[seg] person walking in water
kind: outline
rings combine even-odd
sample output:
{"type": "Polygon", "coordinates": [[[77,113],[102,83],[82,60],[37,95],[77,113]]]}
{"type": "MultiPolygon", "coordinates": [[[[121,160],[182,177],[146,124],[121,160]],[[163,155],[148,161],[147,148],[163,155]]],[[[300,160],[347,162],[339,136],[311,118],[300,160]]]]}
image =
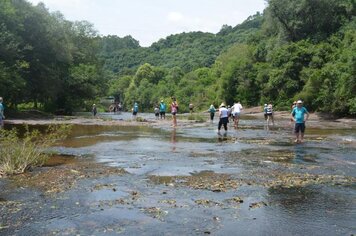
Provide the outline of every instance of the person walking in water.
{"type": "Polygon", "coordinates": [[[209,107],[208,111],[210,114],[210,120],[212,124],[215,114],[216,110],[213,104],[211,104],[210,109],[209,107]]]}
{"type": "Polygon", "coordinates": [[[96,104],[93,104],[92,109],[92,113],[95,118],[97,114],[97,109],[96,104]]]}
{"type": "MultiPolygon", "coordinates": [[[[294,101],[291,107],[291,111],[294,111],[292,110],[296,107],[297,101],[294,101]]],[[[293,118],[290,119],[291,123],[292,125],[294,120],[293,119],[293,118]]]]}
{"type": "Polygon", "coordinates": [[[274,125],[273,109],[272,104],[269,104],[266,109],[267,119],[267,126],[269,125],[269,121],[272,120],[272,124],[274,125]]]}
{"type": "Polygon", "coordinates": [[[190,114],[194,113],[193,112],[194,107],[193,103],[190,103],[189,106],[190,114]]]}
{"type": "Polygon", "coordinates": [[[178,105],[176,101],[176,98],[174,97],[172,97],[171,110],[172,117],[173,123],[173,125],[171,126],[176,127],[177,125],[177,120],[176,116],[178,111],[178,105]]]}
{"type": "Polygon", "coordinates": [[[218,132],[219,136],[221,134],[220,132],[221,126],[224,126],[225,132],[227,132],[227,126],[229,113],[228,115],[228,109],[227,109],[225,104],[223,103],[222,103],[219,108],[219,119],[218,128],[218,132]]]}
{"type": "Polygon", "coordinates": [[[163,100],[161,100],[160,105],[160,117],[161,119],[165,119],[166,107],[166,105],[163,100]]]}
{"type": "Polygon", "coordinates": [[[234,120],[234,128],[237,129],[238,127],[238,125],[240,117],[241,110],[243,109],[242,104],[241,106],[240,102],[235,103],[232,107],[232,109],[234,120]]]}
{"type": "Polygon", "coordinates": [[[4,125],[4,121],[3,121],[5,118],[4,111],[4,107],[2,103],[3,103],[3,99],[4,98],[0,97],[0,129],[2,129],[4,125]]]}
{"type": "Polygon", "coordinates": [[[298,100],[291,114],[292,116],[293,121],[295,122],[295,126],[294,130],[296,137],[295,143],[301,143],[304,141],[305,123],[308,119],[309,117],[309,113],[305,107],[303,106],[303,102],[300,100],[298,100]],[[304,116],[306,113],[306,119],[304,116]]]}
{"type": "Polygon", "coordinates": [[[138,103],[136,102],[134,102],[134,105],[132,109],[133,114],[132,112],[133,118],[134,119],[135,119],[137,115],[138,111],[138,103]]]}
{"type": "Polygon", "coordinates": [[[156,105],[154,109],[155,117],[157,121],[159,119],[160,109],[159,110],[158,105],[156,105]]]}
{"type": "Polygon", "coordinates": [[[264,104],[264,110],[263,108],[264,116],[264,117],[267,122],[267,109],[268,105],[266,104],[264,104]]]}

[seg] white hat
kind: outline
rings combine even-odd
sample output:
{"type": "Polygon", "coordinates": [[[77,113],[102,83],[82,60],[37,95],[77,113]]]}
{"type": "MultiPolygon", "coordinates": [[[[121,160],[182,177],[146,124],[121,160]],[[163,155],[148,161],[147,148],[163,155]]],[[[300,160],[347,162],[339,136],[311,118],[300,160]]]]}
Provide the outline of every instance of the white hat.
{"type": "Polygon", "coordinates": [[[300,99],[299,101],[298,99],[297,104],[302,104],[303,103],[300,99]]]}

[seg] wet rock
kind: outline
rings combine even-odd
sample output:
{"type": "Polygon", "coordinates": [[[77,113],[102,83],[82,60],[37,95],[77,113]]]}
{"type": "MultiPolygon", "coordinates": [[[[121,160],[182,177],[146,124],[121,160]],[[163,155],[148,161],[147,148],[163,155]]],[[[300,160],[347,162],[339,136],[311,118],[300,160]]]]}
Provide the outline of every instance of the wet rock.
{"type": "MultiPolygon", "coordinates": [[[[89,178],[96,178],[105,176],[116,175],[122,175],[128,173],[122,168],[109,167],[99,163],[95,163],[86,161],[76,161],[78,162],[47,168],[43,168],[38,172],[33,172],[15,176],[11,177],[15,185],[19,187],[32,187],[37,188],[43,190],[45,194],[50,195],[55,194],[69,190],[73,188],[79,180],[89,178]]],[[[98,186],[98,188],[106,186],[98,186]]]]}
{"type": "Polygon", "coordinates": [[[176,204],[176,200],[171,199],[169,200],[163,200],[159,201],[159,203],[163,203],[171,205],[175,205],[176,204]]]}
{"type": "Polygon", "coordinates": [[[219,174],[212,171],[204,171],[197,173],[192,173],[192,176],[150,176],[149,179],[157,184],[165,184],[172,187],[179,186],[187,186],[196,189],[202,189],[209,190],[215,192],[225,192],[229,189],[236,189],[239,185],[238,181],[231,178],[231,175],[225,174],[219,174]]]}
{"type": "Polygon", "coordinates": [[[227,200],[229,202],[239,203],[243,203],[244,202],[243,199],[239,198],[241,197],[236,196],[232,198],[227,200]]]}
{"type": "MultiPolygon", "coordinates": [[[[112,188],[112,187],[116,185],[114,184],[110,184],[104,183],[106,184],[96,184],[93,188],[93,190],[97,190],[106,189],[112,188]]],[[[113,191],[116,191],[115,187],[114,189],[113,187],[113,191]]]]}
{"type": "Polygon", "coordinates": [[[207,207],[216,206],[220,206],[224,205],[222,204],[221,203],[206,199],[197,199],[199,200],[195,200],[195,203],[199,205],[202,205],[207,207]]]}
{"type": "Polygon", "coordinates": [[[268,206],[266,205],[268,204],[262,201],[261,202],[253,203],[252,202],[249,206],[249,209],[252,209],[259,208],[264,206],[268,206]]]}
{"type": "Polygon", "coordinates": [[[143,211],[147,214],[162,221],[163,221],[163,217],[168,214],[168,211],[163,211],[162,209],[155,207],[152,207],[148,208],[144,208],[143,211]]]}

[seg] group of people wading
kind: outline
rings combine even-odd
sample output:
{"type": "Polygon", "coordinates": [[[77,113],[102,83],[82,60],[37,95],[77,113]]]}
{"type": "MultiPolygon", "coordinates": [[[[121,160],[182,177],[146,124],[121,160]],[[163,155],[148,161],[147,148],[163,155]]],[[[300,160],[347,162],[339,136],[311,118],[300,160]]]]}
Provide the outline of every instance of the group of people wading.
{"type": "MultiPolygon", "coordinates": [[[[236,130],[238,128],[241,112],[243,108],[240,102],[236,102],[233,106],[226,106],[225,103],[221,103],[221,104],[217,110],[212,103],[207,111],[210,115],[210,121],[213,122],[216,112],[218,112],[219,121],[218,124],[218,134],[221,135],[221,128],[223,127],[226,133],[228,129],[228,124],[231,119],[236,130]]],[[[309,117],[309,113],[303,105],[303,101],[299,100],[294,102],[292,106],[291,117],[291,122],[295,122],[294,128],[294,132],[296,137],[295,142],[300,143],[304,142],[305,122],[309,117]]],[[[154,113],[157,120],[166,118],[166,114],[167,106],[163,99],[160,103],[154,106],[154,113]]],[[[171,102],[170,107],[172,118],[172,127],[177,127],[177,115],[179,107],[176,97],[171,97],[171,102]]],[[[268,127],[271,121],[274,126],[274,115],[273,108],[272,104],[264,104],[263,113],[268,127]]],[[[135,120],[139,109],[136,101],[131,109],[133,118],[135,120]]],[[[0,126],[3,122],[1,121],[4,119],[2,102],[2,98],[0,98],[0,126]]],[[[190,113],[192,114],[194,106],[191,102],[189,106],[190,113]]],[[[93,111],[94,117],[96,114],[96,107],[94,103],[93,107],[93,111]]],[[[119,110],[121,110],[121,103],[120,106],[114,106],[119,110]]]]}
{"type": "MultiPolygon", "coordinates": [[[[295,122],[294,129],[295,137],[296,135],[295,143],[304,143],[305,123],[309,117],[309,113],[303,105],[303,100],[299,100],[294,102],[292,106],[291,117],[291,121],[295,122]]],[[[227,109],[225,103],[221,104],[218,110],[219,114],[218,132],[219,136],[222,125],[224,128],[225,132],[227,132],[227,125],[229,121],[230,117],[232,117],[234,124],[234,128],[237,130],[240,117],[240,113],[243,108],[239,101],[230,108],[228,105],[227,109]]],[[[267,127],[269,126],[270,120],[274,126],[274,117],[273,108],[272,104],[265,104],[263,110],[265,119],[267,123],[267,127]]],[[[211,122],[213,121],[216,110],[212,104],[209,109],[211,122]]]]}

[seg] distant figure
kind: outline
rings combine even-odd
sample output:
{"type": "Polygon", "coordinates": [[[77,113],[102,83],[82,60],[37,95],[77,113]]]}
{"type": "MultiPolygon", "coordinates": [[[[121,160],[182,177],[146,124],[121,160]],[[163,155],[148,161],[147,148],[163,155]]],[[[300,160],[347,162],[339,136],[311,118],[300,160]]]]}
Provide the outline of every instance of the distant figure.
{"type": "Polygon", "coordinates": [[[96,104],[93,104],[92,109],[92,113],[94,117],[96,117],[97,111],[97,109],[96,104]]]}
{"type": "Polygon", "coordinates": [[[232,116],[232,107],[231,109],[230,105],[227,106],[228,114],[228,120],[231,120],[232,116]]]}
{"type": "Polygon", "coordinates": [[[266,104],[264,104],[264,110],[263,108],[264,116],[264,117],[267,122],[267,109],[268,105],[266,104]]]}
{"type": "Polygon", "coordinates": [[[156,105],[154,109],[155,117],[157,121],[159,119],[160,111],[160,110],[157,105],[156,105]]]}
{"type": "Polygon", "coordinates": [[[113,104],[112,103],[109,107],[109,112],[112,113],[110,112],[115,112],[115,105],[113,104]]]}
{"type": "Polygon", "coordinates": [[[175,101],[177,112],[178,114],[179,109],[179,105],[177,99],[175,97],[171,97],[172,101],[175,101]]]}
{"type": "Polygon", "coordinates": [[[165,119],[166,107],[166,105],[163,100],[161,100],[160,105],[160,117],[161,119],[165,119]]]}
{"type": "Polygon", "coordinates": [[[272,120],[272,124],[274,125],[274,121],[273,110],[272,104],[268,104],[266,111],[267,117],[267,125],[269,125],[269,121],[272,120]]]}
{"type": "Polygon", "coordinates": [[[223,103],[222,103],[219,108],[219,115],[218,132],[219,136],[220,135],[220,131],[222,124],[224,127],[226,133],[227,131],[228,115],[228,109],[227,109],[225,104],[223,103]]]}
{"type": "Polygon", "coordinates": [[[294,101],[291,107],[292,110],[296,107],[297,103],[297,101],[294,101]]]}
{"type": "Polygon", "coordinates": [[[208,111],[210,114],[210,120],[212,123],[215,115],[216,110],[213,104],[211,104],[210,109],[209,107],[208,111]]]}
{"type": "Polygon", "coordinates": [[[190,114],[194,113],[193,112],[194,106],[191,102],[189,105],[190,114]]]}
{"type": "Polygon", "coordinates": [[[304,141],[305,123],[309,117],[309,113],[305,107],[303,106],[303,102],[300,100],[298,100],[291,114],[293,119],[294,122],[295,120],[295,127],[294,131],[295,131],[296,138],[295,142],[297,143],[301,143],[304,141]],[[305,119],[304,117],[305,113],[307,115],[305,119]]]}
{"type": "Polygon", "coordinates": [[[136,118],[138,111],[138,104],[139,103],[135,102],[133,107],[132,110],[133,113],[132,113],[134,120],[136,118]]]}
{"type": "Polygon", "coordinates": [[[232,108],[234,123],[234,128],[237,129],[238,127],[240,116],[241,111],[243,108],[241,104],[239,103],[241,102],[238,102],[234,104],[232,108]]]}
{"type": "Polygon", "coordinates": [[[122,106],[121,101],[118,105],[118,111],[122,111],[122,106]]]}
{"type": "Polygon", "coordinates": [[[4,107],[2,103],[3,103],[3,99],[4,98],[0,97],[0,129],[2,129],[4,125],[4,121],[5,117],[4,112],[4,107]]]}
{"type": "Polygon", "coordinates": [[[172,121],[173,119],[173,125],[171,126],[176,127],[177,125],[177,121],[176,117],[178,110],[178,103],[176,101],[175,97],[172,97],[171,109],[172,119],[173,117],[172,121]]]}
{"type": "MultiPolygon", "coordinates": [[[[291,107],[291,111],[294,111],[292,110],[296,107],[297,101],[294,101],[291,107]]],[[[291,119],[291,123],[294,121],[292,117],[291,119]]]]}

